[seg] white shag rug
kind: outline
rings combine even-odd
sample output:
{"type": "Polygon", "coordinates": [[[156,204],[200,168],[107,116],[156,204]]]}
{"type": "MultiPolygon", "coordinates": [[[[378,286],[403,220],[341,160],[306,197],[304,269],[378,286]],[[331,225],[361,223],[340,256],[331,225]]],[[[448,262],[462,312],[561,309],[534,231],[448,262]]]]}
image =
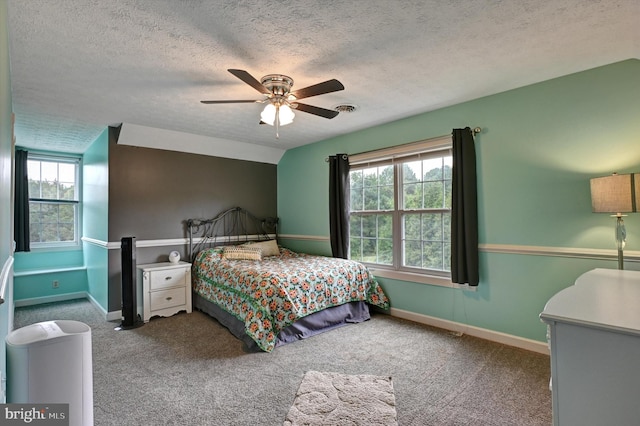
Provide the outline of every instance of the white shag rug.
{"type": "Polygon", "coordinates": [[[368,425],[397,425],[397,417],[394,392],[391,377],[368,375],[349,375],[337,373],[310,371],[305,374],[297,392],[294,402],[288,413],[283,426],[291,426],[368,425]]]}

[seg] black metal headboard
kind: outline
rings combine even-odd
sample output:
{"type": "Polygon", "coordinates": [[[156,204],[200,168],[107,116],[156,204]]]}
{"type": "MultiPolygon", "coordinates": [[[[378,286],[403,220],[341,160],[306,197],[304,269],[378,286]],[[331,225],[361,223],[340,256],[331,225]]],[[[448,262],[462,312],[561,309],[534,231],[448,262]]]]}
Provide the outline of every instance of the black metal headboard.
{"type": "Polygon", "coordinates": [[[186,220],[189,243],[189,258],[191,262],[201,250],[217,245],[236,244],[243,242],[277,239],[277,231],[278,217],[272,217],[260,219],[241,207],[234,207],[222,212],[210,219],[190,219],[186,220]]]}

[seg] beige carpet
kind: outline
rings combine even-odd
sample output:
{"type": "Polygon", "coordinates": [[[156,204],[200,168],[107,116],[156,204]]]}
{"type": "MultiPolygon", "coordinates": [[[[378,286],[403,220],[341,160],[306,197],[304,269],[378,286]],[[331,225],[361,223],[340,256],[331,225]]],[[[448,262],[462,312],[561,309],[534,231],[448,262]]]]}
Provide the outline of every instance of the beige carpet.
{"type": "Polygon", "coordinates": [[[397,425],[397,418],[394,391],[391,377],[368,375],[350,375],[337,373],[310,371],[305,374],[294,401],[284,423],[285,426],[367,425],[397,425]]]}

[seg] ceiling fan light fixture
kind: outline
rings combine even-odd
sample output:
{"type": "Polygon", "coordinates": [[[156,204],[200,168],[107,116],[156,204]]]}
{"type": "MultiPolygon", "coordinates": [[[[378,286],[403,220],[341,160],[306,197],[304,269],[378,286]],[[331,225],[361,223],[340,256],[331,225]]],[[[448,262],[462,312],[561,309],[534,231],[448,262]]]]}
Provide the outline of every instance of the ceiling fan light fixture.
{"type": "Polygon", "coordinates": [[[278,122],[280,126],[288,125],[292,123],[295,115],[291,108],[287,105],[277,106],[270,102],[264,109],[261,114],[261,121],[272,126],[274,125],[277,117],[278,117],[278,122]]]}

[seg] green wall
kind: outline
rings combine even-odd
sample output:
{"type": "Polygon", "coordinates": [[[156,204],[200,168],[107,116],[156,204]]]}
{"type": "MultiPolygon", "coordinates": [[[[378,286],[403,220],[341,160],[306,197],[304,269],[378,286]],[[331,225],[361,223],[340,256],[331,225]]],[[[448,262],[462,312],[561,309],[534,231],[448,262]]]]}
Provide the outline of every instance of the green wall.
{"type": "Polygon", "coordinates": [[[14,277],[14,300],[23,303],[31,303],[41,298],[45,301],[77,297],[87,291],[87,275],[84,266],[84,261],[82,247],[80,246],[68,249],[33,249],[29,252],[15,252],[14,277]],[[58,288],[53,288],[53,281],[58,281],[58,288]]]}
{"type": "MultiPolygon", "coordinates": [[[[13,250],[12,209],[12,128],[12,105],[9,55],[7,2],[2,1],[0,5],[0,269],[10,264],[13,250]]],[[[13,281],[9,273],[9,281],[7,290],[5,294],[6,302],[0,305],[0,373],[2,379],[6,378],[5,336],[13,329],[13,298],[12,293],[13,281]]],[[[4,395],[5,387],[3,380],[0,393],[0,403],[4,395]]]]}
{"type": "MultiPolygon", "coordinates": [[[[640,115],[640,60],[632,59],[448,107],[287,151],[278,165],[278,213],[281,221],[279,232],[285,236],[284,243],[295,249],[324,254],[329,253],[328,172],[327,156],[343,152],[353,154],[448,134],[455,128],[480,126],[483,130],[476,138],[481,256],[481,282],[476,292],[381,278],[380,282],[395,308],[544,342],[546,330],[538,317],[548,299],[558,291],[572,284],[579,275],[595,267],[616,268],[615,260],[592,260],[585,256],[552,256],[515,254],[521,246],[557,249],[614,249],[613,232],[615,221],[606,215],[592,214],[588,179],[613,173],[640,172],[640,139],[637,128],[640,115]],[[500,254],[491,248],[499,245],[508,252],[500,254]]],[[[629,251],[640,251],[640,214],[626,217],[629,251]]],[[[640,269],[636,260],[626,264],[627,269],[640,269]]]]}
{"type": "MultiPolygon", "coordinates": [[[[69,249],[36,250],[15,254],[15,269],[14,299],[23,303],[41,298],[45,300],[56,300],[56,298],[75,297],[87,293],[106,310],[107,304],[107,249],[103,246],[83,242],[77,248],[69,249]],[[58,280],[59,287],[54,289],[51,283],[58,280]]],[[[106,130],[93,142],[83,155],[82,168],[82,236],[101,241],[107,241],[108,205],[108,134],[106,130]]]]}
{"type": "MultiPolygon", "coordinates": [[[[108,153],[108,128],[93,142],[83,155],[83,236],[95,240],[104,242],[108,240],[108,205],[109,199],[108,194],[109,176],[108,153]]],[[[98,245],[90,242],[83,242],[84,263],[86,267],[88,292],[95,301],[106,311],[108,307],[108,249],[102,245],[98,245]]]]}

